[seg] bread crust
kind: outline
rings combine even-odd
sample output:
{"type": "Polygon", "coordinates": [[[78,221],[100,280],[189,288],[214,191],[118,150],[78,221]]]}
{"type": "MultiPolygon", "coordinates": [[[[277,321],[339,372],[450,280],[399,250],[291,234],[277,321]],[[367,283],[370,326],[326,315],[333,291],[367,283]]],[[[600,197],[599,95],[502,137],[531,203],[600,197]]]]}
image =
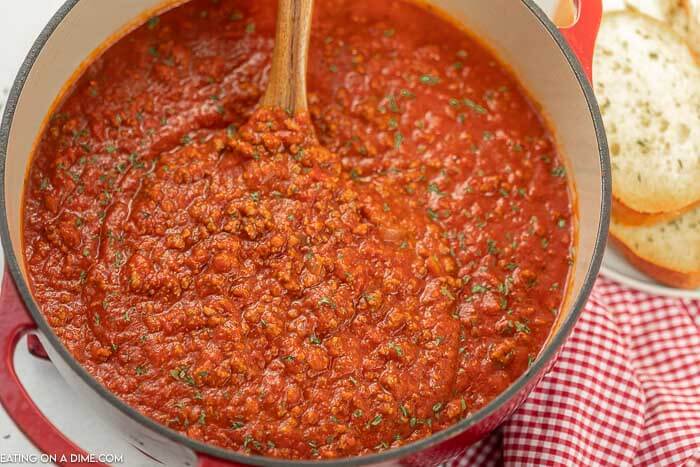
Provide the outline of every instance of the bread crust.
{"type": "Polygon", "coordinates": [[[638,255],[621,240],[611,232],[609,237],[611,245],[615,247],[625,258],[630,264],[640,271],[658,282],[675,288],[688,289],[695,289],[700,288],[700,271],[686,272],[677,271],[654,263],[638,255]]]}
{"type": "Polygon", "coordinates": [[[686,39],[695,56],[696,61],[700,67],[700,0],[680,0],[682,9],[683,8],[688,19],[688,35],[686,39]]]}
{"type": "Polygon", "coordinates": [[[626,205],[620,200],[613,195],[613,216],[616,222],[629,226],[648,226],[671,221],[700,206],[700,200],[693,203],[682,209],[668,212],[646,213],[640,212],[633,209],[626,205]]]}

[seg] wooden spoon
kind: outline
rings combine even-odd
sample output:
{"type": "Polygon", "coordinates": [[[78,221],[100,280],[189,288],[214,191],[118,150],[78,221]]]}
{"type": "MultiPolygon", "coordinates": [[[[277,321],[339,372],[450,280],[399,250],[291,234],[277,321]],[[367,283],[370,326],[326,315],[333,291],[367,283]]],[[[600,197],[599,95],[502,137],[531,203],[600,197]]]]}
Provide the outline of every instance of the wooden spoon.
{"type": "Polygon", "coordinates": [[[264,107],[280,108],[293,115],[308,111],[306,87],[306,77],[313,5],[313,0],[279,0],[276,30],[276,35],[268,86],[260,104],[264,107]]]}

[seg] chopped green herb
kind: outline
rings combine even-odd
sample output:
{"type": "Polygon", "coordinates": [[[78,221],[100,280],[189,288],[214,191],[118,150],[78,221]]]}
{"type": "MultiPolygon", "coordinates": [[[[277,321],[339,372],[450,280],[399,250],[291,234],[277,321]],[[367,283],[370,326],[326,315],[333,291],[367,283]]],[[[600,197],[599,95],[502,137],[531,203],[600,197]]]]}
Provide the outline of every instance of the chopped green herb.
{"type": "Polygon", "coordinates": [[[442,295],[450,299],[450,300],[454,300],[456,298],[455,297],[452,293],[446,286],[442,286],[440,291],[442,295]]]}
{"type": "Polygon", "coordinates": [[[558,166],[552,169],[552,175],[556,177],[561,177],[559,178],[565,177],[566,173],[566,168],[563,166],[558,166]]]}
{"type": "Polygon", "coordinates": [[[425,74],[420,77],[420,82],[423,84],[432,86],[437,84],[440,82],[440,78],[436,76],[425,74]]]}
{"type": "Polygon", "coordinates": [[[487,113],[487,112],[486,108],[485,108],[474,101],[470,99],[466,98],[463,101],[464,105],[469,108],[475,112],[479,114],[483,114],[487,113]]]}
{"type": "Polygon", "coordinates": [[[404,137],[402,133],[397,131],[394,136],[394,145],[396,150],[400,150],[404,137]]]}
{"type": "Polygon", "coordinates": [[[393,94],[391,94],[387,96],[387,97],[389,108],[390,111],[396,113],[400,113],[400,108],[393,94]]]}
{"type": "Polygon", "coordinates": [[[260,450],[262,447],[262,445],[250,435],[246,435],[244,438],[244,442],[243,444],[244,448],[248,448],[248,445],[252,445],[256,450],[260,450]]]}
{"type": "Polygon", "coordinates": [[[431,182],[428,186],[428,192],[437,194],[439,196],[443,196],[446,194],[440,190],[439,186],[435,182],[431,182]]]}
{"type": "Polygon", "coordinates": [[[381,443],[376,446],[375,447],[376,450],[381,450],[386,449],[390,446],[384,441],[381,442],[381,443]]]}
{"type": "Polygon", "coordinates": [[[487,250],[489,254],[495,255],[499,253],[499,249],[497,247],[496,242],[492,239],[488,239],[487,242],[487,250]]]}
{"type": "Polygon", "coordinates": [[[179,368],[171,370],[170,375],[175,379],[185,383],[191,386],[195,386],[195,380],[188,373],[188,368],[184,367],[179,368]]]}
{"type": "Polygon", "coordinates": [[[398,345],[392,342],[391,341],[388,345],[389,348],[394,351],[397,355],[397,356],[402,357],[404,354],[402,348],[398,345]]]}

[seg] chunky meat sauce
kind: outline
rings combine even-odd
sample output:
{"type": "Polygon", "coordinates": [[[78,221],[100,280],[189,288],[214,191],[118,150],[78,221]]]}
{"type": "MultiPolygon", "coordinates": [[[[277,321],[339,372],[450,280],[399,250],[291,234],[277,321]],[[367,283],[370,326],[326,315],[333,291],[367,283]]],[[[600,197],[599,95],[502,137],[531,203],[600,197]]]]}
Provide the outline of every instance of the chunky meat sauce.
{"type": "Polygon", "coordinates": [[[331,458],[375,453],[431,435],[483,407],[527,369],[545,341],[563,299],[570,267],[573,230],[572,204],[565,169],[541,116],[508,70],[473,38],[436,13],[405,1],[327,0],[317,2],[310,62],[310,115],[289,116],[284,110],[255,110],[267,80],[275,14],[273,0],[196,0],[154,18],[121,39],[85,70],[50,118],[39,143],[27,182],[24,221],[24,256],[36,299],[58,336],[82,365],[107,388],[148,416],[195,439],[240,451],[290,459],[331,458]]]}

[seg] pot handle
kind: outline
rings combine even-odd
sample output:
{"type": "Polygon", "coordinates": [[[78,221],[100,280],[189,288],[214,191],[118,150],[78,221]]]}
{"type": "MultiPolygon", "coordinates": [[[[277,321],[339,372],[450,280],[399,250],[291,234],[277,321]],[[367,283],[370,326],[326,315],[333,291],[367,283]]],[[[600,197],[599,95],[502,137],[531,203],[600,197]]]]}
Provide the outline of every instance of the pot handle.
{"type": "MultiPolygon", "coordinates": [[[[0,296],[0,402],[10,417],[31,442],[42,452],[55,457],[55,463],[60,466],[71,467],[109,467],[105,464],[79,460],[88,458],[88,454],[63,435],[43,414],[33,401],[17,377],[13,359],[16,347],[21,337],[36,330],[36,325],[31,316],[25,308],[9,271],[5,269],[0,296]]],[[[37,340],[29,346],[37,344],[37,340]]]]}
{"type": "Polygon", "coordinates": [[[578,58],[590,82],[592,82],[592,66],[595,42],[599,29],[603,11],[602,0],[574,0],[577,7],[577,18],[574,24],[566,28],[560,28],[560,32],[567,41],[571,48],[578,58]]]}

